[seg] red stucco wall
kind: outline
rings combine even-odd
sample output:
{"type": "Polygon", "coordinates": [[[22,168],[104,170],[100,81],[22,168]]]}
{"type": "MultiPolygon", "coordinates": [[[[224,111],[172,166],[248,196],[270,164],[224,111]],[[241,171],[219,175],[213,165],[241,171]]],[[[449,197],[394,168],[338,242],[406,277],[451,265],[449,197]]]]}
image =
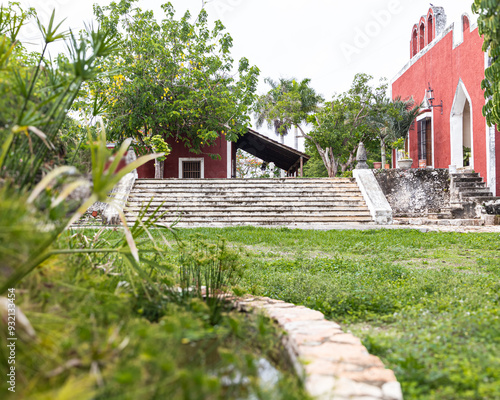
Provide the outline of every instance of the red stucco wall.
{"type": "MultiPolygon", "coordinates": [[[[473,146],[474,170],[480,173],[483,178],[487,180],[487,163],[486,124],[485,119],[482,115],[482,108],[485,103],[481,82],[484,77],[484,54],[481,49],[483,41],[476,28],[472,33],[466,28],[463,42],[453,50],[453,31],[451,30],[402,74],[392,85],[392,92],[393,98],[400,96],[404,99],[412,96],[418,102],[423,101],[429,82],[434,92],[434,105],[439,104],[443,99],[443,115],[440,108],[434,108],[433,116],[434,124],[434,168],[447,168],[451,161],[450,140],[450,126],[451,110],[460,78],[462,80],[471,99],[471,113],[473,121],[473,146]]],[[[418,141],[416,130],[410,132],[410,155],[414,160],[413,168],[418,166],[418,141]]],[[[462,26],[455,26],[454,30],[461,30],[462,26]]],[[[497,192],[500,187],[497,182],[497,192]]],[[[500,146],[497,146],[497,154],[500,146]]]]}
{"type": "MultiPolygon", "coordinates": [[[[177,142],[173,139],[168,139],[167,142],[172,148],[170,155],[166,158],[164,166],[164,178],[179,178],[179,158],[204,158],[204,178],[227,178],[227,147],[228,143],[224,137],[219,137],[213,146],[201,148],[204,153],[219,154],[221,159],[215,160],[206,154],[196,154],[191,152],[181,142],[177,142]]],[[[154,178],[155,172],[154,161],[151,161],[138,169],[139,178],[154,178]]]]}

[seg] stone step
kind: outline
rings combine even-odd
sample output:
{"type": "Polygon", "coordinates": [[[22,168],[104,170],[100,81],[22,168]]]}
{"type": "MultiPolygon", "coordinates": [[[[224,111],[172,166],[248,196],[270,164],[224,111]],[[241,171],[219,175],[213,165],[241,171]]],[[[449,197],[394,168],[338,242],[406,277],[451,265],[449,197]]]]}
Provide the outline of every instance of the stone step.
{"type": "Polygon", "coordinates": [[[439,213],[428,213],[428,214],[427,218],[433,220],[449,219],[453,219],[453,216],[451,212],[441,212],[439,213]]]}
{"type": "MultiPolygon", "coordinates": [[[[317,211],[311,210],[307,211],[303,210],[276,210],[260,211],[256,212],[243,210],[233,210],[229,213],[222,209],[218,210],[193,210],[189,211],[185,210],[166,209],[160,208],[158,212],[162,213],[167,211],[171,214],[178,215],[199,217],[224,216],[229,216],[233,218],[246,217],[269,217],[282,216],[291,217],[302,216],[306,217],[315,216],[320,217],[367,216],[371,215],[368,209],[360,210],[323,210],[317,211]]],[[[138,216],[140,209],[126,209],[130,216],[138,216]]],[[[155,210],[150,209],[144,214],[148,216],[154,214],[155,210]]]]}
{"type": "Polygon", "coordinates": [[[398,218],[393,221],[393,225],[429,225],[452,226],[480,226],[484,225],[484,221],[481,219],[440,219],[418,218],[398,218]]]}
{"type": "Polygon", "coordinates": [[[468,190],[460,191],[460,194],[462,198],[467,197],[467,198],[476,197],[489,197],[489,196],[493,197],[492,193],[490,192],[489,188],[483,188],[485,189],[468,190]]]}
{"type": "MultiPolygon", "coordinates": [[[[242,216],[237,217],[219,216],[220,217],[212,216],[205,218],[198,215],[191,218],[183,217],[179,220],[182,222],[197,223],[226,222],[236,224],[249,223],[268,224],[291,223],[306,223],[315,222],[319,223],[340,222],[371,222],[372,220],[371,216],[330,216],[326,217],[318,216],[301,216],[285,218],[283,215],[278,215],[274,217],[262,217],[256,216],[252,217],[242,216]]],[[[179,219],[175,216],[170,217],[165,216],[158,221],[160,223],[171,223],[179,219]]],[[[135,222],[137,215],[127,215],[127,222],[131,223],[135,222]]]]}
{"type": "Polygon", "coordinates": [[[151,183],[156,184],[160,183],[177,184],[183,185],[187,182],[191,184],[208,184],[227,185],[244,183],[247,184],[256,183],[271,184],[275,183],[284,184],[291,184],[296,183],[301,185],[311,183],[332,183],[336,184],[343,183],[355,183],[354,178],[277,178],[273,179],[269,178],[263,179],[178,179],[172,178],[174,179],[137,179],[135,184],[151,183]]]}
{"type": "Polygon", "coordinates": [[[127,209],[140,208],[149,204],[150,207],[177,208],[222,208],[220,207],[235,209],[235,208],[248,209],[276,208],[285,209],[318,209],[345,208],[347,209],[366,208],[366,203],[359,201],[329,202],[303,202],[291,203],[278,201],[274,202],[251,202],[247,201],[235,202],[222,202],[218,201],[206,202],[181,202],[171,201],[169,202],[155,201],[150,202],[146,201],[129,201],[127,204],[127,209]]]}
{"type": "Polygon", "coordinates": [[[241,196],[234,199],[220,198],[190,197],[154,197],[131,196],[128,201],[128,204],[146,204],[150,202],[154,205],[164,204],[169,206],[182,205],[195,206],[199,205],[216,206],[223,204],[239,206],[275,206],[279,205],[286,206],[295,206],[299,207],[306,206],[324,206],[328,207],[333,206],[347,206],[366,205],[361,196],[350,196],[331,198],[330,197],[306,198],[302,197],[295,201],[290,201],[290,197],[284,198],[274,197],[267,199],[261,198],[253,198],[241,196]]]}
{"type": "Polygon", "coordinates": [[[500,196],[496,196],[491,195],[487,196],[472,196],[471,199],[477,202],[482,203],[490,201],[493,201],[500,200],[500,196]]]}
{"type": "Polygon", "coordinates": [[[136,180],[136,186],[169,187],[185,187],[194,186],[221,187],[277,187],[275,186],[284,187],[330,187],[357,186],[355,182],[349,181],[335,182],[329,181],[317,182],[319,181],[303,182],[259,181],[260,180],[244,182],[246,181],[238,181],[227,183],[221,183],[210,181],[200,181],[194,182],[190,180],[178,181],[159,180],[155,182],[153,181],[146,181],[136,180]]]}
{"type": "Polygon", "coordinates": [[[273,195],[270,194],[262,195],[251,193],[244,193],[223,195],[204,195],[198,196],[191,193],[179,193],[169,196],[165,194],[145,193],[132,193],[130,197],[130,201],[148,201],[152,199],[159,201],[169,200],[172,201],[199,201],[203,202],[208,201],[222,201],[235,202],[243,199],[254,202],[277,201],[289,202],[309,200],[310,201],[318,200],[325,201],[347,201],[351,200],[358,201],[363,201],[363,196],[359,193],[355,195],[337,194],[303,194],[298,196],[293,194],[273,195]]]}
{"type": "Polygon", "coordinates": [[[484,188],[486,187],[486,183],[482,181],[461,181],[459,182],[454,182],[455,187],[459,189],[464,188],[484,188]]]}
{"type": "Polygon", "coordinates": [[[359,193],[359,188],[344,188],[340,189],[334,188],[320,188],[316,189],[298,188],[278,188],[271,190],[271,188],[218,188],[220,189],[200,187],[184,188],[158,188],[134,188],[131,193],[151,193],[164,194],[187,193],[185,194],[193,193],[221,195],[222,194],[231,194],[250,193],[258,195],[267,194],[281,195],[288,194],[334,194],[359,193]]]}
{"type": "Polygon", "coordinates": [[[454,173],[449,175],[454,178],[459,178],[476,177],[480,177],[479,173],[475,172],[461,172],[459,173],[454,173]]]}

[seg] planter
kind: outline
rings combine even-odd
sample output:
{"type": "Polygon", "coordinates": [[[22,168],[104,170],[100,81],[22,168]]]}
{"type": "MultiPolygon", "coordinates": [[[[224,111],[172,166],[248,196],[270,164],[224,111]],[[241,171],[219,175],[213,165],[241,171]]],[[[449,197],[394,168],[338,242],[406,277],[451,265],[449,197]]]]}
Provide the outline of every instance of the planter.
{"type": "Polygon", "coordinates": [[[407,169],[411,168],[412,164],[413,164],[413,160],[411,159],[401,159],[397,161],[398,165],[399,168],[403,169],[407,169]]]}
{"type": "Polygon", "coordinates": [[[425,168],[427,167],[426,162],[426,160],[424,159],[420,159],[419,162],[419,168],[425,168]]]}
{"type": "Polygon", "coordinates": [[[390,169],[390,164],[386,163],[384,167],[386,169],[390,169]]]}
{"type": "Polygon", "coordinates": [[[382,167],[382,163],[380,162],[374,162],[373,164],[373,168],[376,169],[381,169],[382,167]]]}

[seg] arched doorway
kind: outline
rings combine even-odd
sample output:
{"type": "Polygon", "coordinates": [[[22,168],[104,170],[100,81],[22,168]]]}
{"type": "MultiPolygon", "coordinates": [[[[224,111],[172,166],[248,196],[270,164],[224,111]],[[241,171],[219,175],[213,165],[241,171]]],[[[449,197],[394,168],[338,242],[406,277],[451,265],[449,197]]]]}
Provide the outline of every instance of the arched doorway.
{"type": "Polygon", "coordinates": [[[450,120],[450,138],[451,164],[460,168],[465,167],[472,169],[474,167],[473,158],[473,136],[472,105],[470,97],[462,81],[460,79],[457,88],[451,111],[450,120]]]}

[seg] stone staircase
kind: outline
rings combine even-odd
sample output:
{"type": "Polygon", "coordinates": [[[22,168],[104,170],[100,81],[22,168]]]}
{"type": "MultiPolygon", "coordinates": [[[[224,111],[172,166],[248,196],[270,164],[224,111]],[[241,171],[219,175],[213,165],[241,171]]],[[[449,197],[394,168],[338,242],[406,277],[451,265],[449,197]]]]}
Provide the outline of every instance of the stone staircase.
{"type": "Polygon", "coordinates": [[[450,185],[451,191],[451,203],[475,202],[481,203],[498,198],[493,197],[492,193],[483,180],[479,173],[469,172],[465,172],[463,173],[451,174],[451,181],[450,185]]]}
{"type": "Polygon", "coordinates": [[[461,226],[465,225],[474,226],[480,226],[485,224],[485,211],[484,204],[495,200],[500,200],[500,197],[495,197],[487,186],[482,177],[477,173],[467,170],[450,175],[450,203],[436,210],[429,210],[428,216],[419,218],[399,218],[397,223],[401,224],[448,225],[452,225],[461,226]]]}
{"type": "Polygon", "coordinates": [[[282,179],[145,179],[137,180],[129,196],[125,212],[128,223],[134,223],[142,207],[151,200],[151,208],[146,215],[150,215],[153,209],[160,207],[160,212],[169,211],[159,223],[171,223],[180,218],[179,226],[277,225],[349,223],[368,223],[372,221],[369,210],[355,181],[349,178],[332,178],[316,179],[286,178],[282,179]]]}

